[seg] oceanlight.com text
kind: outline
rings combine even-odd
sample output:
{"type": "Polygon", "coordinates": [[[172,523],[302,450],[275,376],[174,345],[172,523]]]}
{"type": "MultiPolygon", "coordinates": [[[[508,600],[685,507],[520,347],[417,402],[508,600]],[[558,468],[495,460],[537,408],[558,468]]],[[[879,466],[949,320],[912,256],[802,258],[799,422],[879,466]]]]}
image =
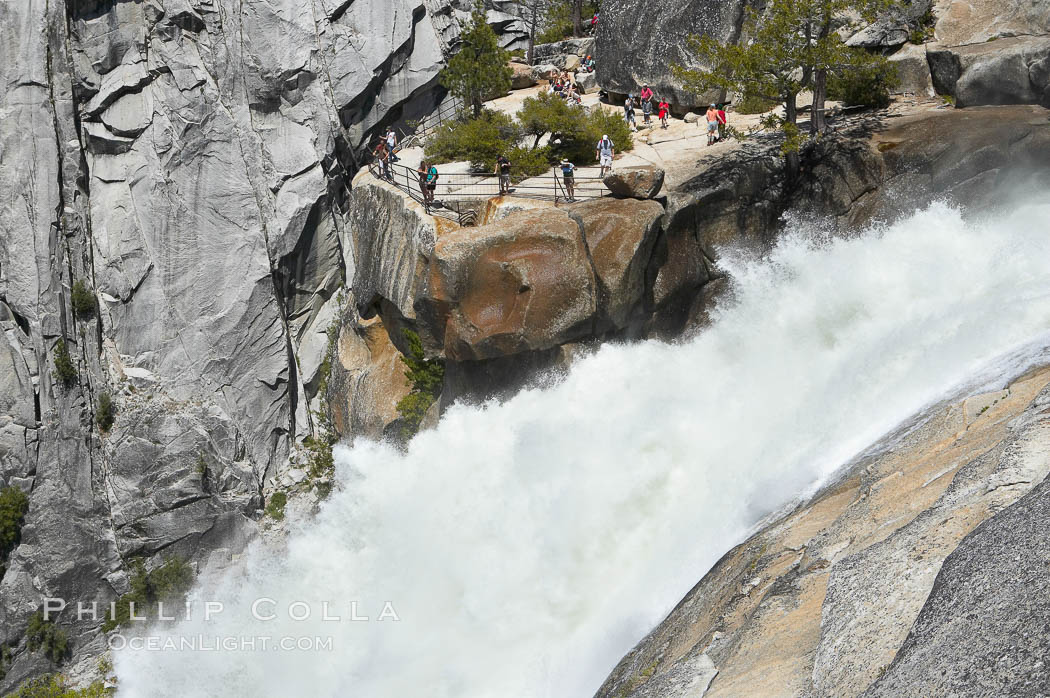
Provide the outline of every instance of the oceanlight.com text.
{"type": "Polygon", "coordinates": [[[108,649],[115,650],[150,651],[241,652],[304,652],[333,651],[333,640],[331,636],[296,637],[290,636],[272,637],[274,636],[196,635],[170,636],[127,636],[116,632],[107,638],[108,649]]]}

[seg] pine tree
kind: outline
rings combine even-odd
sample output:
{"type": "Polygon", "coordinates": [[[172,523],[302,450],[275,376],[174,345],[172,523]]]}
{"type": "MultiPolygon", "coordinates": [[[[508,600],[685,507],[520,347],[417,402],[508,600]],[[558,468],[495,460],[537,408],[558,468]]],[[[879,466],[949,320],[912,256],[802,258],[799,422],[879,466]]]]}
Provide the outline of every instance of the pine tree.
{"type": "Polygon", "coordinates": [[[510,89],[513,72],[508,64],[510,53],[500,47],[497,36],[487,22],[485,11],[481,0],[477,0],[469,25],[461,37],[460,49],[450,60],[441,77],[441,84],[470,107],[474,118],[480,117],[484,101],[490,98],[503,95],[510,89]]]}
{"type": "Polygon", "coordinates": [[[739,93],[748,97],[784,105],[785,117],[770,117],[767,124],[778,126],[784,131],[786,139],[783,151],[788,160],[789,175],[798,171],[798,152],[803,140],[797,126],[796,97],[807,88],[813,92],[811,131],[817,134],[825,128],[824,111],[828,76],[848,77],[853,75],[888,74],[886,57],[846,46],[834,28],[848,24],[851,13],[870,21],[890,6],[889,0],[771,0],[762,12],[749,8],[742,33],[749,41],[724,46],[709,36],[691,37],[689,46],[698,62],[712,68],[695,70],[674,66],[673,73],[692,93],[703,94],[714,90],[739,93]]]}

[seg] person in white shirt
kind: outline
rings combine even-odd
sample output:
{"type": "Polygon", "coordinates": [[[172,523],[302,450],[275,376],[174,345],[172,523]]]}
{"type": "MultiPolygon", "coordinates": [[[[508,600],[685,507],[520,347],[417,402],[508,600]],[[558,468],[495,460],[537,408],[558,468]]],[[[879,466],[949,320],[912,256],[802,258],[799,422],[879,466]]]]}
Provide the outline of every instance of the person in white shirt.
{"type": "Polygon", "coordinates": [[[614,145],[606,133],[596,146],[596,156],[599,161],[601,169],[601,174],[600,176],[604,178],[607,172],[611,170],[614,153],[614,145]]]}

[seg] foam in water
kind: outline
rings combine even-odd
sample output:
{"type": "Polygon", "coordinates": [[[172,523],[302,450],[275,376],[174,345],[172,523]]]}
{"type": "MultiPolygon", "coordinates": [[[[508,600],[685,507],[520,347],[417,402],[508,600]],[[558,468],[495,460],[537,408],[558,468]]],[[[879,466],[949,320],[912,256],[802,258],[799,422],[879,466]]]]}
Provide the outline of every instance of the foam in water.
{"type": "Polygon", "coordinates": [[[116,651],[121,696],[352,696],[364,698],[523,698],[591,695],[621,656],[663,617],[712,564],[767,514],[805,492],[864,447],[959,383],[982,373],[997,376],[996,361],[1050,329],[1050,199],[986,224],[967,224],[954,209],[938,204],[882,231],[818,243],[800,233],[786,236],[766,260],[726,253],[721,264],[734,280],[734,299],[716,312],[714,327],[688,342],[605,345],[553,386],[523,392],[502,404],[449,409],[437,429],[418,435],[405,455],[375,442],[337,450],[339,486],[316,517],[296,521],[283,548],[254,544],[238,569],[202,582],[196,598],[225,602],[225,612],[206,623],[200,615],[158,635],[166,637],[333,637],[332,651],[116,651]],[[247,607],[260,596],[276,600],[277,620],[254,622],[247,607]],[[295,623],[284,609],[301,599],[314,609],[310,620],[295,623]],[[400,620],[376,620],[388,600],[400,620]],[[350,600],[370,622],[348,621],[350,600]],[[342,621],[321,620],[323,601],[342,621]]]}

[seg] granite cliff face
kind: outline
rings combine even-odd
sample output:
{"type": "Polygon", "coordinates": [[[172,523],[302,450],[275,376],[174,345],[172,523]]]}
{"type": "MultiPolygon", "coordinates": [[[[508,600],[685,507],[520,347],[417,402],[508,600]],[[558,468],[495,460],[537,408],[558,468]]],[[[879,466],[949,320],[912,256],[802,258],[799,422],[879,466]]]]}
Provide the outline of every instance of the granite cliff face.
{"type": "MultiPolygon", "coordinates": [[[[308,405],[318,389],[328,326],[336,317],[334,294],[348,278],[342,236],[347,190],[361,153],[377,130],[428,113],[442,97],[436,79],[473,4],[465,0],[299,1],[150,0],[144,1],[0,2],[0,361],[0,482],[29,491],[30,503],[20,545],[10,558],[0,589],[0,640],[15,648],[15,660],[0,689],[47,668],[47,662],[22,650],[26,620],[46,596],[107,601],[128,589],[127,564],[137,556],[154,563],[163,554],[202,560],[213,550],[238,550],[252,532],[266,483],[283,469],[294,444],[317,427],[308,405]],[[60,340],[69,348],[78,377],[65,386],[54,379],[54,360],[60,340]],[[101,394],[110,394],[117,407],[115,424],[104,434],[94,425],[101,394]],[[74,284],[84,284],[95,308],[75,313],[70,298],[74,284]]],[[[488,16],[507,47],[516,47],[524,37],[522,22],[493,3],[488,16]]],[[[97,636],[97,624],[70,625],[75,657],[97,636]]]]}

